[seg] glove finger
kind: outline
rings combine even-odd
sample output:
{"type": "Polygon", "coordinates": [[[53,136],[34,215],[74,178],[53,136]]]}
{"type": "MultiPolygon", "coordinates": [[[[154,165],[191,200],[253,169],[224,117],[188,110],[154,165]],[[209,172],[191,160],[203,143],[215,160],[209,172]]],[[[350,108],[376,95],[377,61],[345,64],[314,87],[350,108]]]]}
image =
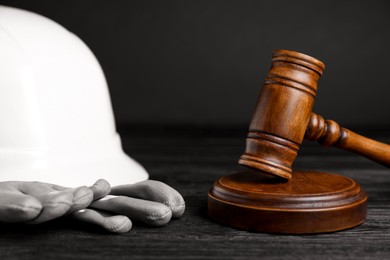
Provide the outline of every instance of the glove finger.
{"type": "MultiPolygon", "coordinates": [[[[39,216],[35,219],[27,223],[32,224],[37,224],[57,218],[66,214],[72,207],[74,203],[73,200],[74,198],[73,189],[72,190],[58,191],[54,191],[50,192],[39,198],[41,202],[43,207],[41,212],[39,216]]],[[[92,191],[91,196],[92,198],[92,191]]]]}
{"type": "Polygon", "coordinates": [[[107,181],[103,179],[99,179],[99,180],[95,182],[96,183],[89,188],[93,191],[93,200],[96,200],[104,197],[109,194],[111,190],[111,186],[110,185],[107,181]]]}
{"type": "Polygon", "coordinates": [[[95,184],[88,188],[89,187],[84,186],[73,189],[69,189],[73,191],[73,202],[70,209],[68,210],[67,215],[81,209],[87,208],[93,200],[99,199],[109,194],[111,190],[110,184],[105,180],[103,179],[99,179],[99,180],[95,182],[95,184]]]}
{"type": "Polygon", "coordinates": [[[69,189],[64,187],[52,184],[34,181],[30,181],[32,182],[13,182],[16,189],[23,193],[27,195],[29,195],[40,200],[39,198],[44,196],[48,193],[56,191],[60,191],[64,190],[69,189]]]}
{"type": "Polygon", "coordinates": [[[71,192],[73,196],[72,202],[70,207],[66,214],[70,214],[78,210],[83,209],[88,207],[92,201],[94,197],[94,195],[93,190],[85,186],[82,186],[77,188],[68,190],[68,192],[71,192]]]}
{"type": "Polygon", "coordinates": [[[97,210],[89,209],[84,209],[74,212],[71,216],[72,218],[81,221],[99,226],[105,229],[110,232],[117,233],[125,233],[129,231],[132,227],[132,223],[130,219],[126,216],[121,215],[117,215],[113,216],[103,212],[97,210]]]}
{"type": "Polygon", "coordinates": [[[88,207],[92,201],[103,197],[109,194],[111,189],[110,185],[105,179],[100,179],[94,183],[91,187],[82,186],[74,189],[71,189],[56,185],[53,185],[53,188],[59,191],[71,191],[73,194],[73,201],[70,208],[66,214],[70,214],[78,210],[83,209],[88,207]]]}
{"type": "Polygon", "coordinates": [[[159,181],[149,180],[144,181],[133,184],[123,185],[113,187],[110,194],[115,195],[120,195],[158,202],[163,204],[170,208],[174,217],[177,218],[182,216],[185,210],[185,202],[182,196],[174,189],[166,184],[159,181]]]}
{"type": "Polygon", "coordinates": [[[116,213],[122,215],[128,216],[130,219],[154,226],[162,226],[168,223],[172,216],[172,212],[166,205],[156,202],[123,196],[117,196],[109,195],[101,199],[93,202],[92,202],[90,207],[116,213]]]}
{"type": "Polygon", "coordinates": [[[0,198],[0,222],[6,222],[13,223],[22,222],[26,222],[34,219],[38,216],[42,209],[42,204],[38,200],[33,197],[23,194],[19,192],[12,192],[8,191],[6,192],[2,192],[0,198]]]}
{"type": "MultiPolygon", "coordinates": [[[[110,185],[107,181],[103,179],[99,179],[99,180],[95,182],[92,186],[88,187],[93,191],[93,200],[95,200],[103,197],[109,194],[111,190],[111,186],[110,185]]],[[[70,188],[65,187],[53,184],[46,184],[51,186],[48,186],[54,190],[61,191],[62,191],[70,189],[70,188]]]]}

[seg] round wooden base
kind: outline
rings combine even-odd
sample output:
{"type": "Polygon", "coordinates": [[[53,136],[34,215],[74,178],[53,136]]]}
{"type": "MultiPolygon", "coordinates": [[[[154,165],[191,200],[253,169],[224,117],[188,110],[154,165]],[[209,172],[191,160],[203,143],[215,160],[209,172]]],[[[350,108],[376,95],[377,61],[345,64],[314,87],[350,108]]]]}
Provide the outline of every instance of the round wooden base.
{"type": "Polygon", "coordinates": [[[322,233],[337,231],[354,227],[363,223],[367,213],[367,195],[356,181],[343,176],[328,173],[309,171],[293,171],[293,178],[288,181],[256,172],[248,171],[222,177],[215,182],[208,195],[208,215],[218,222],[235,228],[258,232],[296,234],[322,233]]]}

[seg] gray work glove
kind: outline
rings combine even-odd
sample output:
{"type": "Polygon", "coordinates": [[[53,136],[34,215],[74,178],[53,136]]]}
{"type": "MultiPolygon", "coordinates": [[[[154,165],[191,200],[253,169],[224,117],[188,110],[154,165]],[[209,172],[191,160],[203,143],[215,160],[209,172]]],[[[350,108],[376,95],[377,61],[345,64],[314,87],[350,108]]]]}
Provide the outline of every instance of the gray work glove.
{"type": "Polygon", "coordinates": [[[37,224],[67,215],[75,219],[98,225],[111,232],[122,233],[129,231],[132,226],[131,219],[155,226],[161,226],[167,224],[172,217],[179,217],[184,213],[185,205],[183,198],[176,190],[161,182],[149,180],[130,185],[123,185],[111,188],[107,181],[100,180],[90,187],[68,188],[52,184],[37,182],[28,182],[14,181],[0,182],[0,222],[37,224]]]}

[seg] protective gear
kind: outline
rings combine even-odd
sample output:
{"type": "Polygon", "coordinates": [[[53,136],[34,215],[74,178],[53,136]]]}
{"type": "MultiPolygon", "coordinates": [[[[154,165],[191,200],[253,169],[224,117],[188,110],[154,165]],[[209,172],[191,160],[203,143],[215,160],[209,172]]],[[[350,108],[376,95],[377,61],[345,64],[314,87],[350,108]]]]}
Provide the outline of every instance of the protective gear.
{"type": "Polygon", "coordinates": [[[8,7],[0,6],[0,180],[28,181],[32,180],[57,184],[72,187],[89,184],[100,178],[108,180],[111,185],[133,183],[147,179],[148,175],[143,167],[123,153],[120,138],[116,131],[106,80],[98,62],[86,45],[77,37],[58,24],[42,16],[26,11],[8,7]]]}
{"type": "Polygon", "coordinates": [[[132,220],[152,226],[164,226],[173,218],[179,218],[184,214],[185,204],[183,197],[175,190],[162,182],[148,180],[132,184],[123,185],[111,188],[108,182],[100,179],[91,187],[82,186],[77,188],[68,188],[57,185],[39,182],[11,181],[0,182],[0,222],[11,223],[22,223],[37,224],[65,216],[69,216],[74,219],[99,226],[110,232],[119,233],[128,232],[132,227],[132,220]],[[111,193],[116,195],[107,195],[111,193]]]}

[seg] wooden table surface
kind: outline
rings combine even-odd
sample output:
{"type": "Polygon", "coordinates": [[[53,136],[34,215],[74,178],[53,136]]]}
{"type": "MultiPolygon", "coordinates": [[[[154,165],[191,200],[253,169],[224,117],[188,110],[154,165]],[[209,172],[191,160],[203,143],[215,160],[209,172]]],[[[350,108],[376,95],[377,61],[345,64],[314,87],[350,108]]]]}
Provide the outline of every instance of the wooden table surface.
{"type": "MultiPolygon", "coordinates": [[[[171,221],[166,227],[158,228],[136,226],[128,233],[120,235],[109,234],[92,226],[62,219],[36,226],[0,224],[0,259],[252,259],[390,259],[390,170],[358,156],[333,148],[324,148],[317,144],[304,142],[294,168],[319,170],[342,174],[356,179],[363,187],[369,195],[368,218],[364,224],[354,229],[334,233],[314,235],[282,235],[253,233],[237,230],[214,223],[207,216],[207,192],[216,178],[242,169],[236,163],[244,147],[245,129],[218,129],[162,128],[144,127],[129,131],[122,127],[121,134],[125,150],[148,169],[151,178],[165,182],[178,190],[185,198],[187,209],[182,219],[171,221]]],[[[390,132],[366,132],[368,136],[390,143],[390,132]]]]}

